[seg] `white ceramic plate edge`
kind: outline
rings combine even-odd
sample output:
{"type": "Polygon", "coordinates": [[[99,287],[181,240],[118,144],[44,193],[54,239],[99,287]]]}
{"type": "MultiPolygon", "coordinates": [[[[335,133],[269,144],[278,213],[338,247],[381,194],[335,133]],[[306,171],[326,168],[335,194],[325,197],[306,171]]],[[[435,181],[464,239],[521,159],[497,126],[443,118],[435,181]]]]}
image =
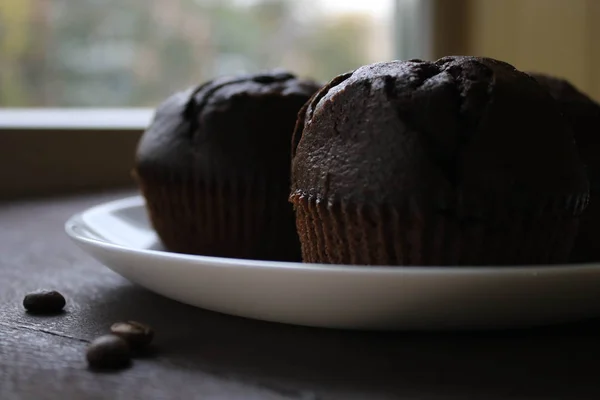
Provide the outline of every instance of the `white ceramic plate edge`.
{"type": "MultiPolygon", "coordinates": [[[[143,198],[137,196],[96,206],[73,216],[65,224],[66,233],[83,249],[115,272],[153,291],[181,302],[223,313],[270,321],[302,325],[351,329],[411,329],[428,330],[451,329],[473,329],[526,326],[562,322],[600,315],[600,268],[598,264],[486,267],[412,267],[323,265],[235,259],[179,254],[133,247],[111,242],[87,223],[106,217],[109,222],[118,212],[130,210],[140,211],[144,206],[143,198]]],[[[141,243],[154,236],[146,227],[141,237],[141,243]]],[[[122,223],[127,224],[127,220],[104,226],[108,230],[122,223]]],[[[126,229],[137,229],[132,225],[126,229]]]]}

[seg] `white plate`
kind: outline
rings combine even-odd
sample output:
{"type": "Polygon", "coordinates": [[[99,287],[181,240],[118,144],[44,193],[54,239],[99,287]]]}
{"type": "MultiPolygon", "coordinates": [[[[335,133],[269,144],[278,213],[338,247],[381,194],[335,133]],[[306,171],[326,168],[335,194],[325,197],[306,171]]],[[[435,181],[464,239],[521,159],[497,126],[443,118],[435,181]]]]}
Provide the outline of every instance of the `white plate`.
{"type": "Polygon", "coordinates": [[[600,264],[549,266],[487,267],[380,267],[335,266],[233,259],[176,254],[163,251],[148,221],[142,197],[133,197],[101,205],[74,216],[66,224],[66,232],[85,251],[122,276],[166,297],[199,307],[228,314],[283,323],[323,327],[361,329],[415,329],[424,330],[522,327],[564,322],[600,316],[600,264]]]}

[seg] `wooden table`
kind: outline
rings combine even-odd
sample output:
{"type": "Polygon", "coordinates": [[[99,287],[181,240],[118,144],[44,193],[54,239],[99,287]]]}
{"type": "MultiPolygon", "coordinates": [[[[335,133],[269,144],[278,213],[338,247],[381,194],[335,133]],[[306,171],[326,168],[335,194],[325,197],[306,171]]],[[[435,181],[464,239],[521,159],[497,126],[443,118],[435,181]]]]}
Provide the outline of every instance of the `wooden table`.
{"type": "Polygon", "coordinates": [[[366,333],[304,328],[255,321],[222,315],[186,306],[153,294],[130,283],[93,260],[73,245],[63,232],[63,223],[72,214],[94,204],[125,195],[121,193],[106,194],[0,204],[0,399],[246,399],[369,399],[437,400],[442,399],[600,399],[600,322],[524,331],[477,333],[366,333]],[[88,370],[84,358],[85,345],[96,336],[106,332],[112,322],[128,319],[147,322],[156,329],[156,356],[136,360],[130,369],[115,373],[95,373],[88,370]],[[21,305],[24,294],[39,287],[59,290],[68,298],[67,313],[52,317],[36,317],[26,314],[21,305]]]}

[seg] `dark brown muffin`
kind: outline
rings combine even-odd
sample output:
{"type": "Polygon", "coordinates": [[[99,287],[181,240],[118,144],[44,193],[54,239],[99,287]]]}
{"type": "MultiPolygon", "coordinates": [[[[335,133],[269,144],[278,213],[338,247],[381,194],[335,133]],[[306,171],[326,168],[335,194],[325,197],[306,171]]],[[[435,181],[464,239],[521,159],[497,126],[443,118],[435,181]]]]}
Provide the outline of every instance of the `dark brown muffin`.
{"type": "Polygon", "coordinates": [[[491,59],[468,57],[446,57],[435,62],[411,61],[373,64],[341,76],[319,91],[300,113],[294,140],[291,201],[295,206],[304,262],[394,265],[496,265],[566,262],[577,230],[578,217],[588,202],[588,182],[570,131],[551,96],[532,78],[508,64],[491,59]]]}
{"type": "Polygon", "coordinates": [[[135,173],[146,202],[152,224],[167,250],[176,252],[229,257],[276,260],[298,260],[300,252],[292,207],[287,201],[289,190],[290,143],[298,111],[319,87],[316,83],[298,79],[293,75],[282,70],[253,75],[217,79],[190,90],[175,94],[158,107],[153,121],[141,139],[137,149],[135,173]]]}
{"type": "Polygon", "coordinates": [[[600,151],[600,105],[572,85],[567,80],[542,74],[534,73],[532,75],[540,84],[546,88],[559,104],[565,118],[572,128],[576,144],[583,162],[586,167],[590,183],[590,204],[581,217],[581,223],[571,256],[571,260],[575,262],[600,261],[600,208],[600,159],[598,155],[600,151]]]}

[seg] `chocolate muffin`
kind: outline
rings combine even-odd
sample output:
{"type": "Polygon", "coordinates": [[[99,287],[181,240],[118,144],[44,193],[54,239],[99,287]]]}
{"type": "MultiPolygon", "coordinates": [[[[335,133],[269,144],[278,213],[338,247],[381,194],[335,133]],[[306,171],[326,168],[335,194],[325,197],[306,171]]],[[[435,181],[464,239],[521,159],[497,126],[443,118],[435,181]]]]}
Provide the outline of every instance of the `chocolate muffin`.
{"type": "Polygon", "coordinates": [[[566,120],[572,128],[578,150],[586,169],[590,182],[590,204],[581,217],[580,227],[571,256],[572,261],[577,262],[600,261],[600,232],[598,228],[600,224],[600,159],[598,155],[600,151],[600,105],[575,87],[568,80],[537,73],[530,74],[543,86],[548,90],[558,103],[566,120]]]}
{"type": "Polygon", "coordinates": [[[315,82],[302,80],[282,70],[252,75],[220,78],[172,96],[159,106],[152,122],[139,142],[136,155],[135,175],[145,199],[151,222],[166,249],[175,252],[241,258],[276,260],[299,260],[300,248],[295,227],[293,209],[287,200],[290,186],[290,144],[298,111],[319,87],[315,82]]]}
{"type": "Polygon", "coordinates": [[[336,78],[318,92],[300,113],[294,139],[291,201],[295,208],[304,262],[385,265],[502,265],[566,262],[578,227],[578,217],[586,207],[589,194],[588,181],[570,131],[553,99],[533,78],[508,64],[488,58],[447,57],[434,62],[416,60],[381,63],[365,66],[336,78]]]}

